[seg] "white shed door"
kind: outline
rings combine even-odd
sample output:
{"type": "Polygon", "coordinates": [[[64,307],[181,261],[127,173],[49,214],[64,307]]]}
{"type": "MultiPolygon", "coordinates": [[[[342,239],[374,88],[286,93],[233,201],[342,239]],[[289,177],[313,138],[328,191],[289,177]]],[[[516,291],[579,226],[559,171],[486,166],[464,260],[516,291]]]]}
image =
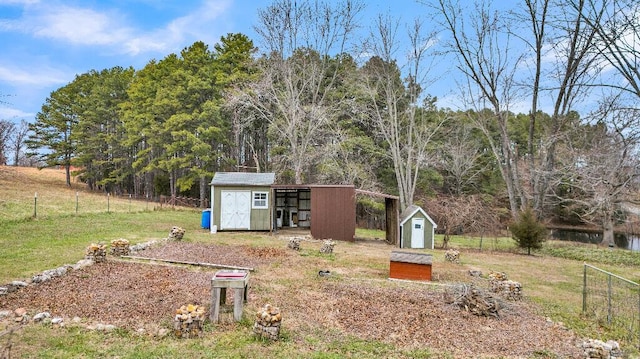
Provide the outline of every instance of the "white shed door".
{"type": "Polygon", "coordinates": [[[221,191],[221,201],[220,205],[221,213],[221,229],[250,229],[251,197],[251,191],[221,191]]]}
{"type": "Polygon", "coordinates": [[[425,246],[424,240],[425,230],[424,226],[425,226],[425,218],[412,218],[411,223],[412,228],[411,233],[411,248],[424,248],[425,246]]]}

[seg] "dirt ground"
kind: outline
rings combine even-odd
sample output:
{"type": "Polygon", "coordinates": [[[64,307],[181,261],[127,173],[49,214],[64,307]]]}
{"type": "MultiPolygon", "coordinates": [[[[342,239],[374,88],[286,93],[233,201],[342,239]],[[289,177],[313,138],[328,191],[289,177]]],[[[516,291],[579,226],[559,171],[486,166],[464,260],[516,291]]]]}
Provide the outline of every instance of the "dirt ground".
{"type": "MultiPolygon", "coordinates": [[[[162,246],[148,249],[137,254],[144,257],[182,261],[213,263],[255,268],[250,277],[250,292],[244,315],[250,315],[267,302],[277,306],[283,311],[283,326],[294,340],[302,342],[307,334],[325,330],[328,337],[337,331],[364,339],[376,339],[406,348],[426,348],[453,353],[458,358],[497,357],[529,357],[536,355],[565,358],[582,357],[573,333],[535,314],[527,301],[505,303],[499,318],[475,316],[443,301],[443,285],[431,286],[384,279],[379,268],[354,269],[333,265],[331,277],[317,277],[317,268],[328,265],[325,259],[301,254],[285,248],[284,242],[280,248],[260,248],[241,246],[169,242],[162,246]],[[367,273],[375,274],[368,280],[367,273]]],[[[77,270],[47,282],[27,287],[0,297],[0,310],[13,310],[24,306],[30,314],[47,311],[68,321],[78,316],[85,322],[110,324],[133,330],[148,329],[160,326],[169,327],[175,310],[185,304],[198,304],[210,307],[210,280],[215,269],[208,269],[126,262],[109,257],[108,261],[77,270]]]]}

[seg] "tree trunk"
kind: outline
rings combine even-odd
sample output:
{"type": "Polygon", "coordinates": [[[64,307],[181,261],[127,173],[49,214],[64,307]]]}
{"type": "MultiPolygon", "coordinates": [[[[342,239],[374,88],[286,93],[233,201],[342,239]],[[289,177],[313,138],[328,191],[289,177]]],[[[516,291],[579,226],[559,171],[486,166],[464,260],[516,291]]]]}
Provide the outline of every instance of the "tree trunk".
{"type": "Polygon", "coordinates": [[[66,181],[66,185],[69,187],[71,187],[71,183],[70,178],[71,180],[70,171],[70,164],[68,163],[64,165],[65,171],[66,181]]]}
{"type": "Polygon", "coordinates": [[[207,183],[206,178],[205,176],[201,176],[199,181],[200,187],[200,208],[204,208],[207,207],[206,204],[207,192],[207,183]]]}
{"type": "Polygon", "coordinates": [[[170,191],[170,194],[173,200],[177,195],[176,176],[176,174],[174,170],[169,170],[170,191]]]}
{"type": "Polygon", "coordinates": [[[609,212],[606,212],[603,217],[603,237],[600,245],[606,246],[615,245],[614,236],[614,227],[613,218],[609,212]]]}

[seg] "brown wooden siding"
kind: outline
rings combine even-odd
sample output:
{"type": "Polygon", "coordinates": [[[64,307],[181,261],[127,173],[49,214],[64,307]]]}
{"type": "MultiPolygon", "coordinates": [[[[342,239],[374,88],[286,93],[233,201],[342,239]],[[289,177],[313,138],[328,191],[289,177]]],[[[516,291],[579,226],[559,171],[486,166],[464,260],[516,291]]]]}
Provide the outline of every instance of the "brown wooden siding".
{"type": "Polygon", "coordinates": [[[385,198],[385,203],[386,225],[385,232],[386,230],[386,240],[388,244],[394,245],[398,245],[400,235],[399,216],[399,200],[396,198],[385,198]]]}
{"type": "Polygon", "coordinates": [[[431,276],[432,268],[431,264],[421,264],[390,261],[390,278],[398,279],[413,280],[422,280],[431,281],[431,276]]]}
{"type": "Polygon", "coordinates": [[[329,186],[325,187],[317,186],[311,187],[311,234],[314,238],[321,239],[329,239],[347,241],[354,241],[356,221],[355,194],[355,188],[352,186],[329,186]]]}

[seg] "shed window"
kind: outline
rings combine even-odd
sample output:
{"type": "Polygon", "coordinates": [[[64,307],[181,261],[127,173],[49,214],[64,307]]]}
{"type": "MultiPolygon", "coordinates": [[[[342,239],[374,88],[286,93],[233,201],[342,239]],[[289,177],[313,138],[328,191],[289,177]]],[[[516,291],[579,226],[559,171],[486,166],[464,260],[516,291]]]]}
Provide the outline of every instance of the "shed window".
{"type": "Polygon", "coordinates": [[[268,192],[252,192],[253,199],[252,202],[252,209],[268,209],[268,192]]]}

